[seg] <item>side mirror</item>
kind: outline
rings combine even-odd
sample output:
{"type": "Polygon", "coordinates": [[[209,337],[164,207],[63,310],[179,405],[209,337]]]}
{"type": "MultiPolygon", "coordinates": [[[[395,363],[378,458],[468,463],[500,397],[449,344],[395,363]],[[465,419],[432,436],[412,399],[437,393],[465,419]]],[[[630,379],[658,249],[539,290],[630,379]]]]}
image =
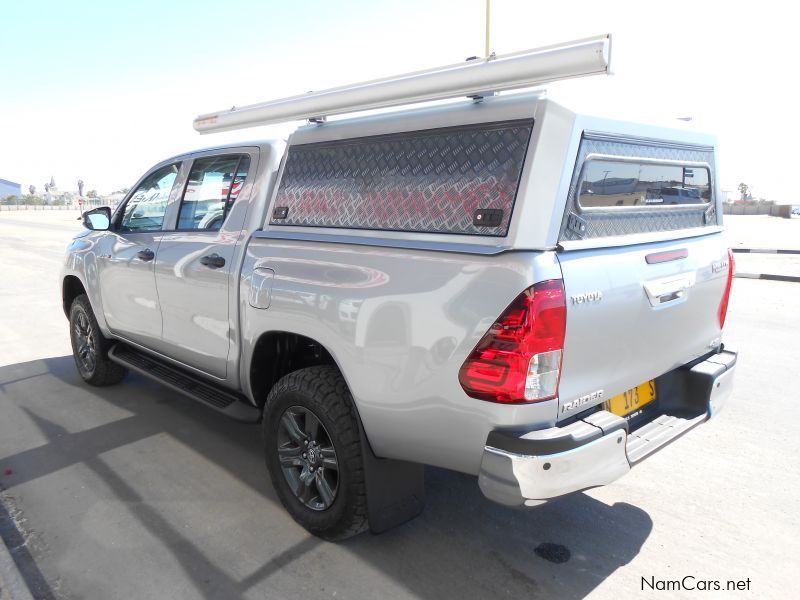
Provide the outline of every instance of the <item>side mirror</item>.
{"type": "Polygon", "coordinates": [[[106,206],[83,212],[82,219],[83,224],[87,229],[101,231],[110,229],[111,217],[111,208],[106,206]]]}

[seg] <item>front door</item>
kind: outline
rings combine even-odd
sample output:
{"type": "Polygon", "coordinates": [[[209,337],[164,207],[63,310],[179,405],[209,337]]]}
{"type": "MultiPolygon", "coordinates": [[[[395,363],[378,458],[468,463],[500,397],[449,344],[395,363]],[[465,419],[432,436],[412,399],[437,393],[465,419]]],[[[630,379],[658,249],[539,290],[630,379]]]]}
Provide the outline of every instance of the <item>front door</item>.
{"type": "Polygon", "coordinates": [[[228,151],[224,153],[206,153],[194,159],[180,203],[174,230],[164,232],[155,262],[155,276],[163,323],[161,351],[184,364],[221,379],[226,378],[228,355],[236,325],[230,310],[232,293],[235,299],[237,255],[251,187],[247,174],[255,170],[256,150],[228,151]]]}
{"type": "Polygon", "coordinates": [[[119,336],[149,347],[157,345],[161,337],[162,321],[155,281],[154,270],[155,261],[162,234],[162,227],[169,200],[176,182],[181,163],[177,162],[156,169],[145,177],[115,216],[114,226],[99,243],[97,254],[97,266],[104,314],[109,328],[119,336]]]}

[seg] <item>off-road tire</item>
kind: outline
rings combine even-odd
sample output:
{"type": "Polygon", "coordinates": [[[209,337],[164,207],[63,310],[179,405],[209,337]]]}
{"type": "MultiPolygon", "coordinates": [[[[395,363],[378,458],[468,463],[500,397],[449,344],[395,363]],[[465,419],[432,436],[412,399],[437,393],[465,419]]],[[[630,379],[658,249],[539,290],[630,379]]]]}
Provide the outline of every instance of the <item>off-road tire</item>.
{"type": "Polygon", "coordinates": [[[302,369],[286,375],[272,387],[265,404],[262,426],[266,460],[272,483],[284,507],[297,522],[314,535],[329,541],[339,541],[361,533],[368,527],[365,475],[359,426],[351,395],[343,378],[337,369],[331,366],[316,366],[302,369]],[[336,495],[328,508],[314,510],[305,505],[292,489],[282,467],[278,453],[280,441],[281,419],[287,410],[312,411],[322,425],[335,451],[338,468],[336,495]]]}
{"type": "Polygon", "coordinates": [[[74,299],[71,305],[69,318],[70,328],[70,336],[76,367],[82,379],[88,384],[99,387],[117,384],[124,378],[128,371],[120,365],[111,361],[108,357],[108,351],[112,342],[102,335],[88,298],[84,293],[74,299]],[[94,357],[92,361],[87,360],[87,346],[94,357]]]}

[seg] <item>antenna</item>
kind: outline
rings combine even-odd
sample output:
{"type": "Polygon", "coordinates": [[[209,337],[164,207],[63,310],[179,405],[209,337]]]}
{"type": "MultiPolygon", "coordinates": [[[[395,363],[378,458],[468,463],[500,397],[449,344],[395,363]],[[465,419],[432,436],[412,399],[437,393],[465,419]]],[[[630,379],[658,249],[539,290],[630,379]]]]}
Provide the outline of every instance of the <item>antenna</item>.
{"type": "Polygon", "coordinates": [[[485,96],[489,93],[524,88],[559,80],[598,74],[610,74],[611,35],[603,35],[560,44],[477,60],[386,78],[250,105],[198,116],[193,123],[195,129],[202,134],[312,118],[322,122],[327,116],[449,98],[468,96],[485,96]]]}

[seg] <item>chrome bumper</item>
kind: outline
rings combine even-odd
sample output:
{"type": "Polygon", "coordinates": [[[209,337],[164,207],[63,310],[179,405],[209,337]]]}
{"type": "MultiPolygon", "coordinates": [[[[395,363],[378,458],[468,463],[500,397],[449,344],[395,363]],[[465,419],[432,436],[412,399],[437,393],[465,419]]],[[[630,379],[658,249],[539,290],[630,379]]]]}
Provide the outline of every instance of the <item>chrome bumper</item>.
{"type": "Polygon", "coordinates": [[[666,394],[658,393],[663,414],[630,433],[626,420],[606,411],[597,411],[564,427],[554,427],[522,434],[497,431],[490,433],[483,455],[478,485],[486,497],[501,504],[512,506],[535,506],[562,495],[611,483],[629,471],[632,466],[719,412],[731,392],[737,353],[724,350],[689,368],[679,369],[665,376],[663,383],[666,394]]]}

